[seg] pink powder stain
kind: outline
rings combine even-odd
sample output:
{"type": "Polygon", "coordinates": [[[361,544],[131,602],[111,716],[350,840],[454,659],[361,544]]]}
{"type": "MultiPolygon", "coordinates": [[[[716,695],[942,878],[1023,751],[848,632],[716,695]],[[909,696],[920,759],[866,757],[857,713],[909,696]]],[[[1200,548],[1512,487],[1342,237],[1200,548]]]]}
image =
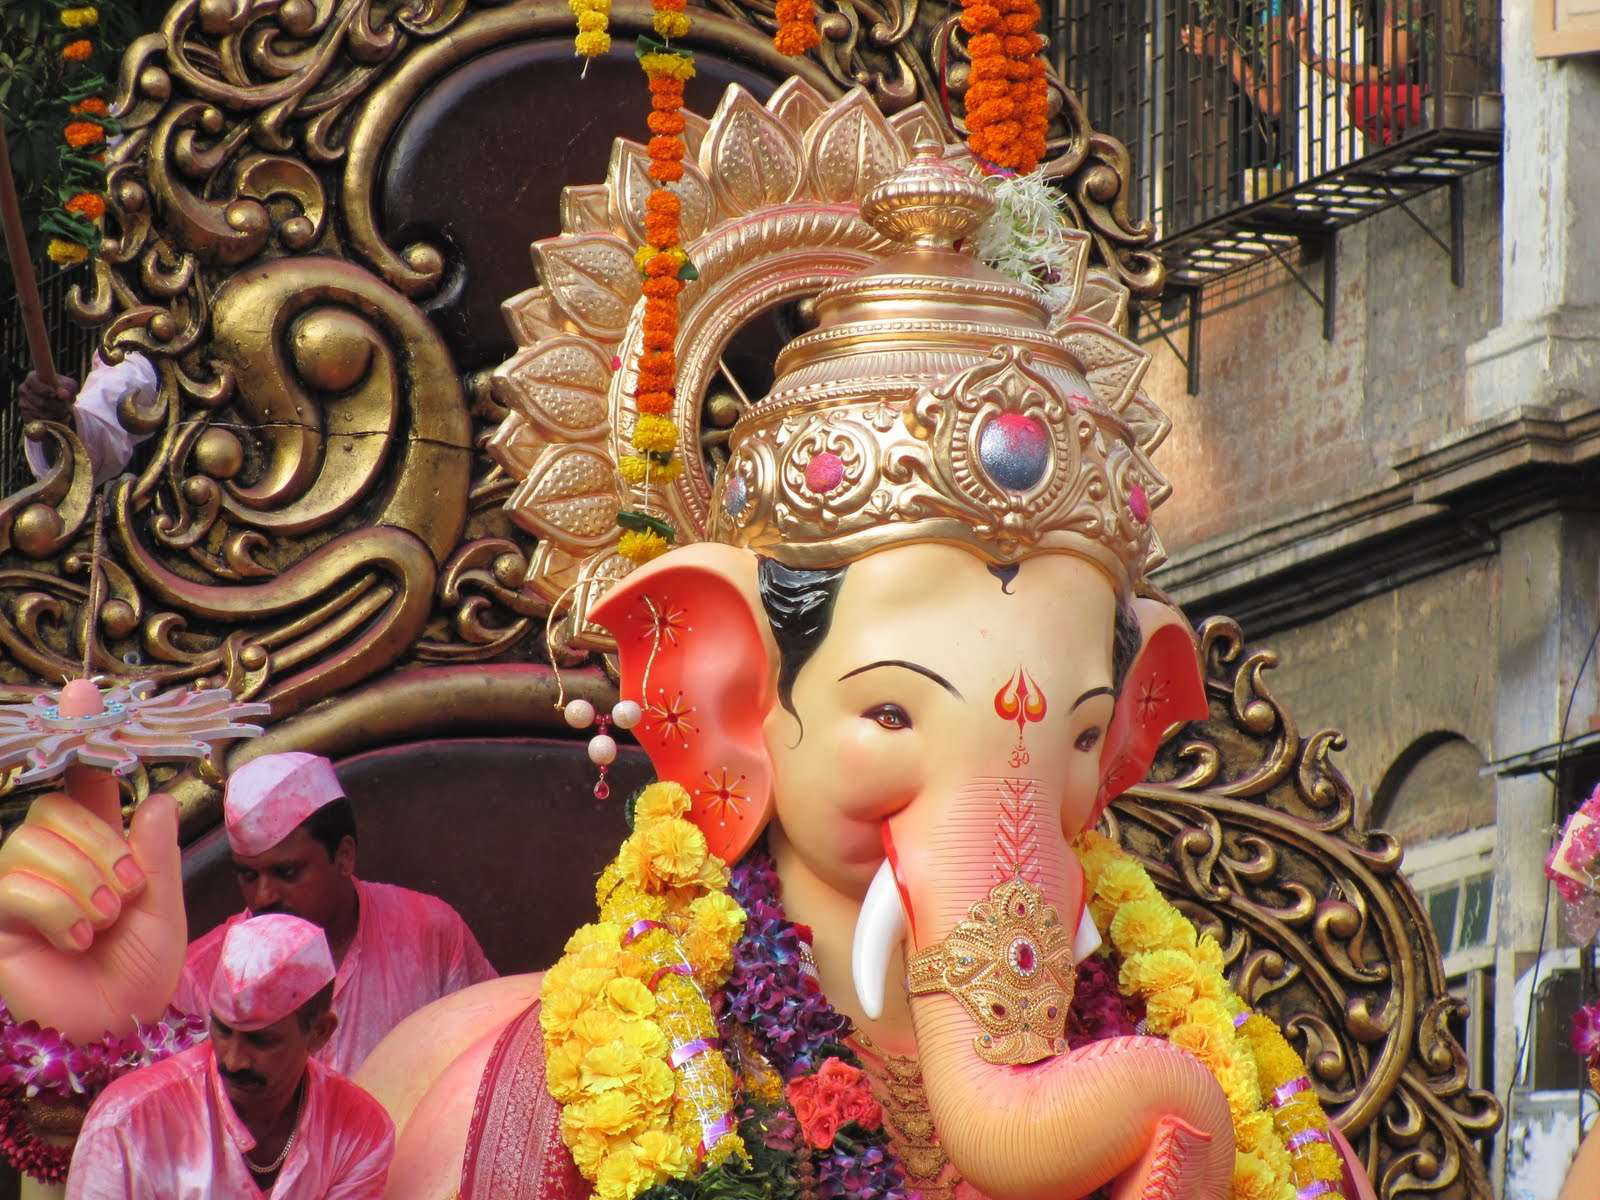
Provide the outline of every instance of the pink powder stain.
{"type": "Polygon", "coordinates": [[[1135,484],[1130,490],[1128,497],[1129,508],[1135,520],[1142,524],[1147,523],[1150,517],[1150,508],[1147,496],[1141,484],[1135,484]]]}
{"type": "Polygon", "coordinates": [[[822,451],[813,456],[808,462],[805,468],[805,480],[807,488],[815,494],[824,495],[836,489],[844,479],[844,463],[838,455],[830,451],[822,451]]]}

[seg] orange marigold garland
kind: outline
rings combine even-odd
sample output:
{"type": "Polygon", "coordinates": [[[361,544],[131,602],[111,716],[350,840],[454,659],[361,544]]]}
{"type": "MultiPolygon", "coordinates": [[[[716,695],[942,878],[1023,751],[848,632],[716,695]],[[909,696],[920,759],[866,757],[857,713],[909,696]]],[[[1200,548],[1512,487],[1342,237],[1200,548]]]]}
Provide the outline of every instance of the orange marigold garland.
{"type": "Polygon", "coordinates": [[[964,0],[962,26],[969,36],[968,47],[971,66],[965,99],[969,149],[985,167],[1027,174],[1044,158],[1048,120],[1048,83],[1042,54],[1044,39],[1036,30],[1042,14],[1036,0],[964,0]]]}
{"type": "MultiPolygon", "coordinates": [[[[659,39],[640,37],[635,51],[648,81],[651,100],[648,174],[654,186],[646,198],[645,243],[637,250],[634,261],[641,274],[644,303],[642,337],[634,387],[637,415],[631,437],[632,453],[621,456],[618,471],[629,484],[643,488],[647,508],[652,486],[677,479],[683,469],[678,450],[680,432],[674,420],[679,301],[684,285],[698,277],[681,243],[681,200],[668,186],[682,179],[687,121],[683,114],[685,85],[695,74],[693,55],[669,44],[690,31],[686,0],[652,0],[652,26],[659,39]]],[[[670,523],[648,511],[622,510],[618,515],[618,553],[638,564],[648,561],[669,549],[676,533],[670,523]]],[[[819,42],[814,0],[777,0],[776,47],[785,54],[799,55],[819,42]]],[[[611,0],[568,0],[579,25],[574,48],[588,59],[605,52],[611,45],[607,25],[611,0]]]]}
{"type": "Polygon", "coordinates": [[[89,67],[98,47],[91,34],[99,27],[99,9],[91,5],[58,3],[59,19],[65,33],[60,52],[68,67],[73,87],[60,98],[67,112],[61,129],[64,146],[61,156],[63,186],[59,194],[60,206],[44,214],[40,226],[51,235],[46,248],[47,257],[64,267],[85,261],[101,240],[100,222],[106,212],[104,154],[108,135],[117,131],[103,93],[109,90],[106,80],[89,67]]]}
{"type": "Polygon", "coordinates": [[[805,53],[821,41],[817,25],[815,0],[777,0],[775,14],[778,24],[773,40],[776,49],[784,55],[797,57],[805,53]]]}
{"type": "MultiPolygon", "coordinates": [[[[654,186],[646,198],[645,241],[634,258],[643,280],[644,305],[641,348],[636,368],[635,395],[638,412],[631,438],[634,453],[623,456],[618,466],[624,479],[648,492],[654,484],[670,482],[681,474],[682,464],[677,451],[680,432],[672,416],[675,398],[678,303],[684,285],[697,276],[681,243],[681,199],[667,186],[682,179],[685,153],[683,103],[686,82],[694,75],[693,56],[650,38],[640,38],[636,53],[648,80],[653,107],[649,117],[648,172],[654,186]]],[[[637,563],[648,561],[669,549],[675,532],[669,522],[646,512],[625,510],[619,514],[619,553],[637,563]]],[[[655,29],[665,37],[682,36],[689,26],[682,0],[655,0],[655,29]]]]}

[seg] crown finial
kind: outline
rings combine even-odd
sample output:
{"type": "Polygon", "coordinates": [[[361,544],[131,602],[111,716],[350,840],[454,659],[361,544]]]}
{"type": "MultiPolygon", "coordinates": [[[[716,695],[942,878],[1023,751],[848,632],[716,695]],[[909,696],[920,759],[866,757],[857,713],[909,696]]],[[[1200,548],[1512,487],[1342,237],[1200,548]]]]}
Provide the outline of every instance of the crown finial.
{"type": "Polygon", "coordinates": [[[987,189],[968,172],[945,157],[944,147],[926,136],[917,143],[911,161],[900,172],[874,187],[861,202],[862,216],[879,234],[913,248],[949,251],[980,228],[994,210],[994,202],[987,189]]]}

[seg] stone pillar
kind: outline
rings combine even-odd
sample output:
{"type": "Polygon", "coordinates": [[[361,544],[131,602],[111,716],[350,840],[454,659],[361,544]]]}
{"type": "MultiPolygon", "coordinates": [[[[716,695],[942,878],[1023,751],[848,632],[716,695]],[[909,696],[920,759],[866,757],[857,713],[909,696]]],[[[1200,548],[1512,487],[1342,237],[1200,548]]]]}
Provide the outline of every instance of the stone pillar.
{"type": "Polygon", "coordinates": [[[1600,217],[1600,157],[1595,136],[1600,127],[1600,56],[1543,60],[1533,58],[1532,4],[1525,0],[1502,0],[1502,89],[1505,100],[1501,324],[1468,350],[1468,421],[1491,420],[1527,406],[1595,405],[1600,402],[1600,217]]]}
{"type": "MultiPolygon", "coordinates": [[[[1576,682],[1568,734],[1585,731],[1590,717],[1600,710],[1600,660],[1591,659],[1580,681],[1575,678],[1600,614],[1600,521],[1588,514],[1555,511],[1501,534],[1497,651],[1498,671],[1493,757],[1504,758],[1556,742],[1576,682]]],[[[1518,1049],[1515,1025],[1525,1014],[1515,1003],[1516,980],[1531,967],[1538,952],[1545,893],[1544,858],[1551,844],[1553,784],[1540,774],[1496,780],[1496,930],[1494,1091],[1504,1101],[1514,1071],[1518,1049]]],[[[1507,1134],[1504,1127],[1496,1143],[1494,1184],[1498,1195],[1507,1134]]],[[[1545,950],[1556,949],[1555,924],[1560,906],[1553,897],[1545,950]]]]}

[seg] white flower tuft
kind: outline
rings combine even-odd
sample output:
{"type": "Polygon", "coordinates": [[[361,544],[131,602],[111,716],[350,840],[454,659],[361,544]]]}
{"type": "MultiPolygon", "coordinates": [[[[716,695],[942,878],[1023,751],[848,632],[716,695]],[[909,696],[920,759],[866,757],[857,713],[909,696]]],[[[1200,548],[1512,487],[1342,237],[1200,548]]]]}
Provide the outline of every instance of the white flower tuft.
{"type": "Polygon", "coordinates": [[[996,205],[994,213],[974,237],[974,252],[983,263],[1034,291],[1052,311],[1071,300],[1070,288],[1061,268],[1067,252],[1067,231],[1072,230],[1062,193],[1047,182],[1040,170],[1024,176],[979,175],[991,189],[996,205]]]}

